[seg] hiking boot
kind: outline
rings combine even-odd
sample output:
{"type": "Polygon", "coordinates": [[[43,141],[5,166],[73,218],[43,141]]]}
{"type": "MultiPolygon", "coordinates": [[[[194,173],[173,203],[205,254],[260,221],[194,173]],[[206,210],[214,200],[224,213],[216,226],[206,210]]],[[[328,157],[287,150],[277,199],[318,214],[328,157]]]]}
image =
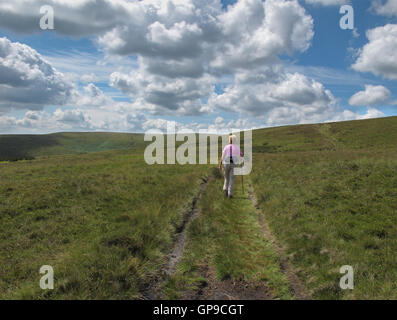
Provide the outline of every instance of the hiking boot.
{"type": "Polygon", "coordinates": [[[231,199],[233,198],[233,195],[229,195],[228,198],[231,199]]]}
{"type": "Polygon", "coordinates": [[[228,197],[228,191],[226,190],[224,190],[224,196],[227,197],[228,197]]]}

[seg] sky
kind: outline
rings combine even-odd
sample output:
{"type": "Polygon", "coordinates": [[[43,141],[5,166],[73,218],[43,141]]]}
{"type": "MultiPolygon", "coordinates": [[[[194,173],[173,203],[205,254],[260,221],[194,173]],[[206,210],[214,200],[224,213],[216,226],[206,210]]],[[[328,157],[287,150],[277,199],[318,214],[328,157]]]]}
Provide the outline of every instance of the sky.
{"type": "Polygon", "coordinates": [[[227,131],[289,125],[364,119],[397,115],[397,0],[159,0],[15,0],[11,2],[0,0],[0,134],[49,133],[67,131],[145,132],[154,129],[166,130],[167,124],[174,123],[179,130],[227,131]],[[349,4],[354,11],[352,29],[342,29],[340,8],[349,4]],[[51,27],[48,6],[53,12],[54,29],[42,29],[43,22],[51,27]]]}

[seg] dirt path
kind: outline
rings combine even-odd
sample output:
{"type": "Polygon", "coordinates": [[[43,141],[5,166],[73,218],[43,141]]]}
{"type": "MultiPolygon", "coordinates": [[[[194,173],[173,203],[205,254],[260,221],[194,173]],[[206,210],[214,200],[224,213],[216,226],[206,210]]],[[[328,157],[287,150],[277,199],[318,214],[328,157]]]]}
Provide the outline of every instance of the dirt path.
{"type": "MultiPolygon", "coordinates": [[[[195,290],[188,290],[184,291],[182,296],[184,300],[272,300],[274,298],[266,283],[261,281],[247,281],[243,279],[218,279],[214,270],[209,261],[206,261],[198,267],[201,277],[206,280],[195,290]]],[[[231,201],[238,201],[242,195],[238,195],[231,201]]],[[[243,194],[243,198],[249,201],[248,195],[246,198],[243,194]]]]}
{"type": "Polygon", "coordinates": [[[334,151],[335,150],[340,150],[344,147],[342,143],[336,138],[332,132],[332,128],[330,124],[323,124],[319,125],[316,125],[314,126],[317,130],[328,142],[334,151]]]}
{"type": "Polygon", "coordinates": [[[143,289],[142,297],[146,300],[157,300],[162,299],[161,286],[164,281],[170,276],[175,273],[178,264],[183,254],[184,249],[186,242],[187,236],[186,232],[191,222],[197,218],[199,211],[197,207],[197,204],[201,196],[212,179],[213,178],[203,178],[201,184],[197,193],[194,197],[191,203],[189,208],[184,215],[184,219],[182,224],[176,231],[177,233],[172,250],[168,257],[168,259],[166,263],[163,267],[160,273],[144,291],[143,289]]]}
{"type": "Polygon", "coordinates": [[[262,228],[265,235],[272,243],[279,257],[281,269],[285,274],[288,280],[289,286],[295,299],[298,300],[311,300],[312,298],[303,285],[294,271],[291,265],[286,257],[282,248],[277,242],[275,237],[266,222],[263,214],[259,207],[257,200],[254,193],[252,185],[250,185],[249,191],[251,200],[253,203],[258,213],[259,218],[259,222],[262,228]]]}
{"type": "MultiPolygon", "coordinates": [[[[264,282],[251,283],[243,280],[229,279],[220,280],[216,278],[214,270],[212,270],[209,263],[205,263],[200,266],[200,274],[205,280],[197,290],[188,290],[182,293],[183,299],[190,300],[270,300],[274,298],[264,282]]],[[[208,179],[204,179],[196,195],[193,199],[189,208],[184,215],[184,220],[181,226],[177,231],[177,235],[172,249],[166,262],[159,273],[152,281],[142,293],[142,298],[149,300],[159,300],[165,298],[161,292],[164,282],[175,273],[179,262],[183,255],[187,239],[187,230],[189,226],[199,215],[198,203],[212,178],[208,179]]],[[[249,200],[251,200],[259,216],[259,222],[266,237],[273,245],[279,257],[281,269],[285,274],[288,280],[290,289],[295,299],[300,300],[309,300],[311,298],[293,270],[290,264],[286,258],[282,249],[277,243],[274,236],[265,221],[263,214],[259,208],[251,185],[250,185],[249,194],[249,200]]]]}
{"type": "Polygon", "coordinates": [[[186,291],[183,296],[183,299],[190,300],[271,300],[273,297],[264,283],[252,283],[242,280],[234,280],[230,279],[224,280],[217,280],[214,272],[210,268],[208,264],[202,266],[201,270],[201,274],[207,281],[201,285],[197,291],[186,291]]]}
{"type": "Polygon", "coordinates": [[[185,214],[183,223],[181,227],[176,231],[178,232],[173,249],[170,255],[167,263],[164,268],[164,273],[168,276],[172,275],[176,270],[176,268],[183,254],[184,249],[187,237],[186,232],[188,228],[192,221],[196,219],[199,213],[197,206],[197,204],[200,199],[202,194],[205,190],[207,186],[210,182],[211,178],[207,178],[203,180],[203,181],[197,194],[192,201],[190,210],[185,214]]]}

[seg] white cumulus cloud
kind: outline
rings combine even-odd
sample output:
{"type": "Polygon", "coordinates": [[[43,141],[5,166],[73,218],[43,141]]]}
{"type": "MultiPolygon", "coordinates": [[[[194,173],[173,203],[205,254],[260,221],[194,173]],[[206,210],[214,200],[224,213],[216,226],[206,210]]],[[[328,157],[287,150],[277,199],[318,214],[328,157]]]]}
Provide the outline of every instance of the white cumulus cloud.
{"type": "MultiPolygon", "coordinates": [[[[353,119],[365,116],[339,108],[337,98],[319,82],[298,72],[287,72],[280,57],[305,52],[310,48],[314,34],[313,20],[298,0],[240,0],[224,8],[220,0],[103,0],[99,1],[85,0],[66,1],[62,0],[17,0],[0,3],[0,27],[19,32],[29,33],[38,31],[39,9],[41,5],[52,5],[55,12],[55,32],[61,35],[88,36],[95,42],[101,57],[87,53],[80,55],[73,51],[49,52],[46,59],[28,46],[11,42],[5,38],[0,39],[0,115],[13,109],[30,110],[22,119],[0,116],[0,124],[9,126],[13,124],[19,128],[32,128],[41,126],[47,130],[75,129],[82,130],[127,130],[140,131],[151,126],[164,127],[164,116],[180,117],[205,115],[215,117],[211,127],[243,127],[329,121],[331,119],[353,119]],[[40,110],[49,105],[59,108],[51,114],[40,110]],[[110,92],[131,102],[115,101],[109,96],[110,92]],[[103,92],[100,88],[107,79],[111,88],[103,92]],[[233,113],[234,120],[223,120],[233,113]],[[64,73],[56,71],[54,65],[64,73]]],[[[396,59],[393,43],[395,36],[391,26],[377,34],[369,34],[369,43],[361,50],[354,68],[361,71],[370,71],[390,78],[397,77],[397,67],[393,70],[396,59]]],[[[309,4],[335,5],[347,3],[341,0],[305,0],[309,4]]],[[[192,128],[203,128],[203,123],[190,122],[192,128]]],[[[370,109],[367,114],[377,116],[376,109],[370,109]]]]}
{"type": "Polygon", "coordinates": [[[375,28],[367,31],[367,37],[369,41],[358,53],[358,57],[352,68],[357,71],[364,72],[371,72],[378,76],[382,76],[388,79],[395,80],[397,79],[397,24],[387,24],[387,25],[375,28]]]}
{"type": "Polygon", "coordinates": [[[397,1],[393,0],[376,0],[372,2],[372,8],[377,14],[387,16],[397,16],[397,1]]]}
{"type": "Polygon", "coordinates": [[[65,79],[64,75],[52,67],[38,52],[26,45],[11,41],[4,37],[0,39],[0,113],[8,111],[12,109],[33,109],[38,110],[47,105],[63,105],[67,103],[72,99],[74,92],[74,85],[65,79]]]}
{"type": "Polygon", "coordinates": [[[349,104],[353,106],[371,106],[384,104],[388,102],[391,96],[390,90],[385,87],[380,85],[381,86],[366,85],[364,91],[360,91],[353,95],[349,100],[349,104]]]}
{"type": "Polygon", "coordinates": [[[321,83],[310,79],[299,73],[279,73],[277,78],[272,76],[269,70],[269,76],[264,78],[261,75],[265,72],[259,72],[256,78],[253,73],[247,73],[239,74],[235,83],[227,87],[224,93],[220,94],[215,94],[210,98],[209,103],[213,108],[217,108],[229,112],[234,111],[246,116],[260,116],[264,118],[269,125],[298,123],[309,122],[320,122],[326,120],[336,112],[337,101],[329,90],[326,90],[321,83]]]}

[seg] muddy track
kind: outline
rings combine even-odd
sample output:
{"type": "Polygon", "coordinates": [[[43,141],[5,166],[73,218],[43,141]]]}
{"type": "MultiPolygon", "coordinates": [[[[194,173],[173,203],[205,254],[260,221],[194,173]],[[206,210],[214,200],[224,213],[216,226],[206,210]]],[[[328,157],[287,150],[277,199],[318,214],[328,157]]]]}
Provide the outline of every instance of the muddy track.
{"type": "Polygon", "coordinates": [[[266,222],[263,214],[259,207],[257,200],[254,193],[252,185],[250,185],[249,194],[252,201],[258,213],[259,218],[259,222],[261,226],[264,233],[272,243],[279,257],[280,265],[282,270],[287,277],[289,286],[291,291],[293,295],[296,300],[310,300],[312,299],[311,295],[307,291],[294,271],[290,263],[286,257],[284,251],[280,245],[278,244],[274,235],[266,222]]]}
{"type": "Polygon", "coordinates": [[[146,300],[158,300],[162,299],[161,286],[168,277],[175,273],[178,264],[183,254],[187,238],[187,230],[192,221],[196,219],[199,213],[197,205],[203,193],[212,179],[212,177],[202,178],[202,182],[197,193],[194,197],[187,211],[185,212],[183,222],[176,230],[177,234],[174,242],[172,250],[168,256],[167,262],[165,264],[162,268],[158,276],[154,278],[150,284],[142,291],[142,298],[146,300]]]}
{"type": "Polygon", "coordinates": [[[199,267],[199,273],[205,280],[195,290],[188,289],[183,292],[182,299],[185,300],[250,300],[270,300],[275,299],[265,283],[261,281],[247,281],[241,278],[239,279],[233,279],[229,278],[225,279],[217,279],[216,272],[208,260],[201,265],[199,267]]]}
{"type": "Polygon", "coordinates": [[[216,279],[215,273],[208,264],[208,263],[200,267],[200,274],[207,280],[196,290],[188,290],[184,292],[183,299],[186,300],[269,300],[273,299],[272,295],[265,284],[261,282],[255,282],[257,283],[250,282],[240,279],[237,280],[233,279],[228,279],[220,280],[216,279]]]}

